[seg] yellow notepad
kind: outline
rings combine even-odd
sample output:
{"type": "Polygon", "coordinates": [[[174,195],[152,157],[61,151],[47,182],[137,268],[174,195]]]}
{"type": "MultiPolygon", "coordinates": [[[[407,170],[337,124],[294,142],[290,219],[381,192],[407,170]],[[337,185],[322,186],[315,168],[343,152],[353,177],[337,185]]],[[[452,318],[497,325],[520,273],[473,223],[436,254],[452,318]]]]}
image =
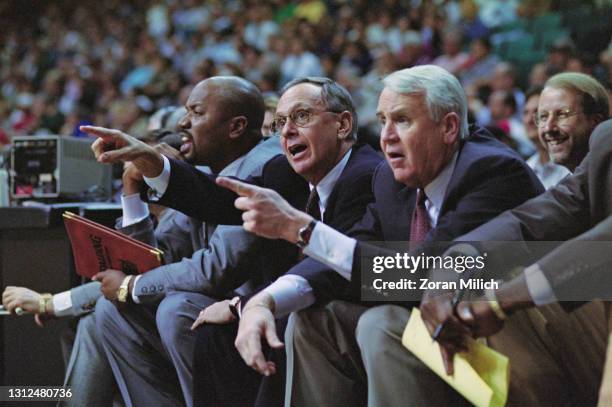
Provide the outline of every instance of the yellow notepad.
{"type": "Polygon", "coordinates": [[[505,356],[484,345],[472,339],[468,339],[468,351],[454,355],[454,375],[450,376],[446,374],[438,342],[433,342],[417,308],[414,308],[402,338],[402,344],[438,375],[474,405],[480,407],[499,407],[504,406],[507,400],[509,384],[509,359],[505,356]]]}

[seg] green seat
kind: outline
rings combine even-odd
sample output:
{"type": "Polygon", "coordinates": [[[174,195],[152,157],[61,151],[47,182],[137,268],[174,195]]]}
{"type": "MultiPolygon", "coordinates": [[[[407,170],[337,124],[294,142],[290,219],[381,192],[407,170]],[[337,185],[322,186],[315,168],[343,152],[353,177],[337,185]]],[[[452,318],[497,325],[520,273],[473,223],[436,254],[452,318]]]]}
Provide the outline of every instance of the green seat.
{"type": "Polygon", "coordinates": [[[549,30],[544,30],[534,33],[535,41],[534,45],[536,49],[541,50],[545,50],[556,41],[562,39],[566,39],[570,38],[570,32],[565,29],[553,29],[549,30]]]}
{"type": "Polygon", "coordinates": [[[527,21],[524,19],[519,19],[500,25],[494,30],[499,33],[515,31],[525,31],[527,28],[527,21]]]}
{"type": "Polygon", "coordinates": [[[548,13],[532,18],[529,23],[531,30],[550,30],[560,28],[562,19],[561,14],[557,13],[548,13]]]}
{"type": "Polygon", "coordinates": [[[506,48],[506,55],[501,57],[514,62],[519,62],[525,60],[531,53],[534,48],[534,37],[531,35],[526,35],[522,37],[509,42],[506,48]]]}

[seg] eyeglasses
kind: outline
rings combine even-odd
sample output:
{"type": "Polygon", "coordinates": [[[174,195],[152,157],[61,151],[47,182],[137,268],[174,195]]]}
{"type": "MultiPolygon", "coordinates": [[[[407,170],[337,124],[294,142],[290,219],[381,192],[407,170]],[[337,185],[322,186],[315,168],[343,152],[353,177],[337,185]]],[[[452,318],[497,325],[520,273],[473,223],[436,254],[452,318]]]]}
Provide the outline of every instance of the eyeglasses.
{"type": "Polygon", "coordinates": [[[304,128],[309,126],[312,120],[315,115],[325,113],[330,113],[337,114],[339,113],[328,110],[304,109],[297,109],[289,114],[289,116],[276,116],[270,127],[273,133],[281,132],[288,120],[291,120],[296,126],[304,128]]]}
{"type": "Polygon", "coordinates": [[[545,127],[550,117],[552,116],[553,121],[556,121],[557,125],[563,125],[567,124],[570,118],[583,112],[572,111],[571,109],[564,109],[551,112],[537,112],[534,116],[534,121],[536,125],[541,128],[545,127]]]}

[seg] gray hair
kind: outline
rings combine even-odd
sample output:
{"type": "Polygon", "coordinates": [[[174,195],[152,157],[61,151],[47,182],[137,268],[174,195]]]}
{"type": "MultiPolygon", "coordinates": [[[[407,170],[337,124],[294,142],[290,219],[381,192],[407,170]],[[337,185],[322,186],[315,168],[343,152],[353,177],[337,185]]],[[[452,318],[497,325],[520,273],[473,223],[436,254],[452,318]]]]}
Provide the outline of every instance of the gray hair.
{"type": "Polygon", "coordinates": [[[328,78],[322,77],[301,77],[293,80],[287,83],[280,91],[280,96],[293,87],[300,84],[307,83],[321,87],[321,95],[322,99],[326,104],[327,109],[333,112],[340,113],[344,111],[349,111],[353,120],[351,132],[351,140],[357,141],[358,118],[352,98],[348,90],[336,82],[328,78]]]}
{"type": "Polygon", "coordinates": [[[434,65],[422,65],[393,72],[383,79],[384,86],[394,92],[401,94],[423,94],[432,119],[438,123],[447,113],[454,112],[459,115],[459,136],[462,140],[468,136],[467,101],[465,92],[457,78],[442,68],[434,65]]]}

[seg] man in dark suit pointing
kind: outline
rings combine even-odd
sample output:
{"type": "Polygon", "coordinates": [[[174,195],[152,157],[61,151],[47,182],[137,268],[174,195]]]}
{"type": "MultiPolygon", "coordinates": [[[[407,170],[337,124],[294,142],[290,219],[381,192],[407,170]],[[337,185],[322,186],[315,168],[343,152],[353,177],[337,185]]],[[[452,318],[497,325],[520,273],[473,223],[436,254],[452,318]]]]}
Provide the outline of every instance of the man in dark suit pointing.
{"type": "MultiPolygon", "coordinates": [[[[515,153],[492,139],[485,130],[467,128],[467,100],[459,82],[447,72],[435,66],[422,66],[395,72],[384,79],[385,87],[380,97],[377,113],[382,127],[380,144],[388,161],[377,168],[372,186],[375,199],[362,220],[346,236],[317,222],[303,253],[328,265],[304,267],[299,264],[289,272],[307,278],[314,291],[285,302],[283,308],[296,311],[314,303],[344,298],[349,284],[359,288],[360,259],[378,250],[364,241],[405,241],[412,251],[429,242],[450,240],[480,225],[504,210],[540,193],[543,189],[529,168],[515,153]]],[[[372,406],[447,404],[458,399],[446,384],[403,348],[399,339],[410,314],[409,309],[388,305],[367,309],[364,305],[334,300],[325,307],[310,308],[297,313],[294,334],[295,358],[293,389],[290,401],[296,405],[363,405],[367,401],[372,406]]],[[[278,237],[297,243],[296,230],[312,222],[311,216],[290,207],[271,191],[253,190],[232,181],[219,181],[247,195],[235,203],[245,212],[245,227],[252,232],[272,238],[278,237]],[[279,231],[267,219],[272,219],[287,226],[279,231]]],[[[246,361],[252,353],[254,327],[267,326],[265,320],[256,321],[257,314],[243,315],[236,343],[246,361]]],[[[271,305],[264,295],[257,295],[248,303],[260,310],[271,305]]]]}

